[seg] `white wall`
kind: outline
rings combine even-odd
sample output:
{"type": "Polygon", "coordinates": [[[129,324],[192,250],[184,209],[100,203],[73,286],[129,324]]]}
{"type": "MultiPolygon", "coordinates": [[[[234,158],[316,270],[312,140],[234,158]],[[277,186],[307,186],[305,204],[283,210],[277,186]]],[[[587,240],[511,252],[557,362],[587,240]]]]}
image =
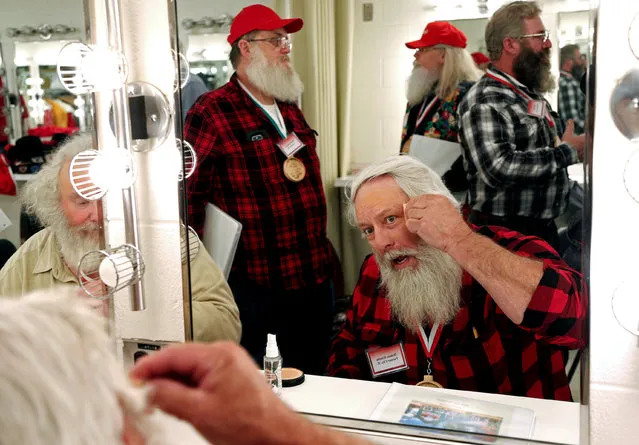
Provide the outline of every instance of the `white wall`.
{"type": "MultiPolygon", "coordinates": [[[[630,286],[623,295],[637,302],[637,262],[636,253],[639,248],[637,225],[639,218],[639,204],[631,198],[624,185],[624,169],[629,158],[639,147],[636,143],[630,143],[617,129],[612,120],[609,108],[610,94],[618,79],[631,69],[639,69],[639,60],[632,55],[628,43],[629,22],[639,13],[639,4],[634,0],[619,0],[615,2],[600,1],[600,10],[596,62],[596,114],[594,136],[593,206],[590,279],[590,318],[591,339],[590,344],[590,412],[592,445],[637,443],[639,431],[636,415],[639,411],[639,339],[623,329],[617,322],[612,311],[612,297],[625,282],[630,286]]],[[[634,328],[639,327],[639,311],[636,306],[628,315],[634,318],[634,328]]]]}
{"type": "MultiPolygon", "coordinates": [[[[353,57],[352,146],[351,167],[355,168],[381,159],[388,155],[399,152],[402,122],[405,110],[405,82],[411,70],[414,51],[406,48],[404,42],[419,39],[426,24],[435,20],[465,20],[462,24],[465,31],[469,31],[470,51],[477,50],[481,39],[481,33],[473,19],[486,18],[505,1],[493,0],[488,3],[491,8],[488,15],[479,14],[475,3],[461,0],[422,1],[408,0],[353,0],[355,11],[355,20],[353,57]],[[373,21],[363,22],[362,3],[374,3],[373,21]]],[[[588,1],[547,1],[542,3],[544,25],[552,32],[553,44],[557,41],[558,12],[588,8],[588,1]]],[[[553,46],[554,73],[559,74],[556,60],[558,48],[553,46]]],[[[552,94],[549,99],[554,107],[556,99],[552,94]]]]}

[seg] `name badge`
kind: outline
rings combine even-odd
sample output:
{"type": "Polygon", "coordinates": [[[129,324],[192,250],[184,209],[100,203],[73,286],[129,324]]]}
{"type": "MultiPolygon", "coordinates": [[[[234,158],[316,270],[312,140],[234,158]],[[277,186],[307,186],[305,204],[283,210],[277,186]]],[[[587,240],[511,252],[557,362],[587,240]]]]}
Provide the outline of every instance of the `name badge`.
{"type": "Polygon", "coordinates": [[[545,117],[546,113],[546,105],[544,101],[540,100],[528,100],[528,114],[535,117],[541,118],[545,117]]]}
{"type": "Polygon", "coordinates": [[[281,150],[286,156],[287,158],[292,156],[304,146],[302,142],[294,132],[292,132],[283,140],[277,143],[278,146],[281,150]]]}
{"type": "Polygon", "coordinates": [[[404,351],[403,344],[401,343],[388,347],[373,347],[366,350],[366,354],[371,370],[372,375],[375,379],[380,376],[397,372],[404,370],[408,368],[406,357],[404,351]]]}

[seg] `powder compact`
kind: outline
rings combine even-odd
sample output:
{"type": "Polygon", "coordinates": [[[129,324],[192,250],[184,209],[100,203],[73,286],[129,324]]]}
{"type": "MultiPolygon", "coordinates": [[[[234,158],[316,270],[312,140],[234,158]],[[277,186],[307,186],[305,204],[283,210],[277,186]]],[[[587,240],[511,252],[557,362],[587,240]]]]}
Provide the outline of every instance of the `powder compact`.
{"type": "Polygon", "coordinates": [[[290,387],[297,386],[301,384],[305,381],[305,377],[304,373],[300,370],[295,368],[286,368],[282,368],[281,374],[282,376],[282,387],[290,387]]]}

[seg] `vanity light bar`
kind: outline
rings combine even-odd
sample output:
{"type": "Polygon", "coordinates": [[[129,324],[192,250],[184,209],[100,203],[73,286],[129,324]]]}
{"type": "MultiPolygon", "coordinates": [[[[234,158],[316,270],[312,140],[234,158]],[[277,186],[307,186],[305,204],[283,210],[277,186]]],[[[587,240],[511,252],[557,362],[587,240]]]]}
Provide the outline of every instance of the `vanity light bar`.
{"type": "Polygon", "coordinates": [[[7,28],[6,33],[9,38],[22,37],[20,36],[32,37],[38,35],[45,40],[51,39],[52,35],[63,35],[77,32],[79,30],[74,27],[60,24],[54,25],[43,24],[36,27],[28,26],[24,26],[20,28],[7,28]]]}
{"type": "Polygon", "coordinates": [[[231,22],[233,21],[234,17],[228,14],[222,14],[216,19],[206,16],[199,20],[195,20],[187,18],[182,21],[182,25],[185,30],[190,30],[196,28],[209,28],[218,27],[224,29],[230,27],[231,22]]]}

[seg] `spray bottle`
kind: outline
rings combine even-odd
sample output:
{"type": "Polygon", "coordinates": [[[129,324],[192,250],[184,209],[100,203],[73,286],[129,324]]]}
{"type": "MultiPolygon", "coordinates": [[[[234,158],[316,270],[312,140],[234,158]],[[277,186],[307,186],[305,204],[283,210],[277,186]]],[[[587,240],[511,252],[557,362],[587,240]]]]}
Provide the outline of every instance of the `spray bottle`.
{"type": "Polygon", "coordinates": [[[273,390],[277,395],[281,395],[282,385],[282,377],[281,373],[282,369],[282,358],[279,353],[275,334],[268,334],[267,339],[266,354],[264,357],[264,373],[268,383],[270,384],[273,390]]]}

